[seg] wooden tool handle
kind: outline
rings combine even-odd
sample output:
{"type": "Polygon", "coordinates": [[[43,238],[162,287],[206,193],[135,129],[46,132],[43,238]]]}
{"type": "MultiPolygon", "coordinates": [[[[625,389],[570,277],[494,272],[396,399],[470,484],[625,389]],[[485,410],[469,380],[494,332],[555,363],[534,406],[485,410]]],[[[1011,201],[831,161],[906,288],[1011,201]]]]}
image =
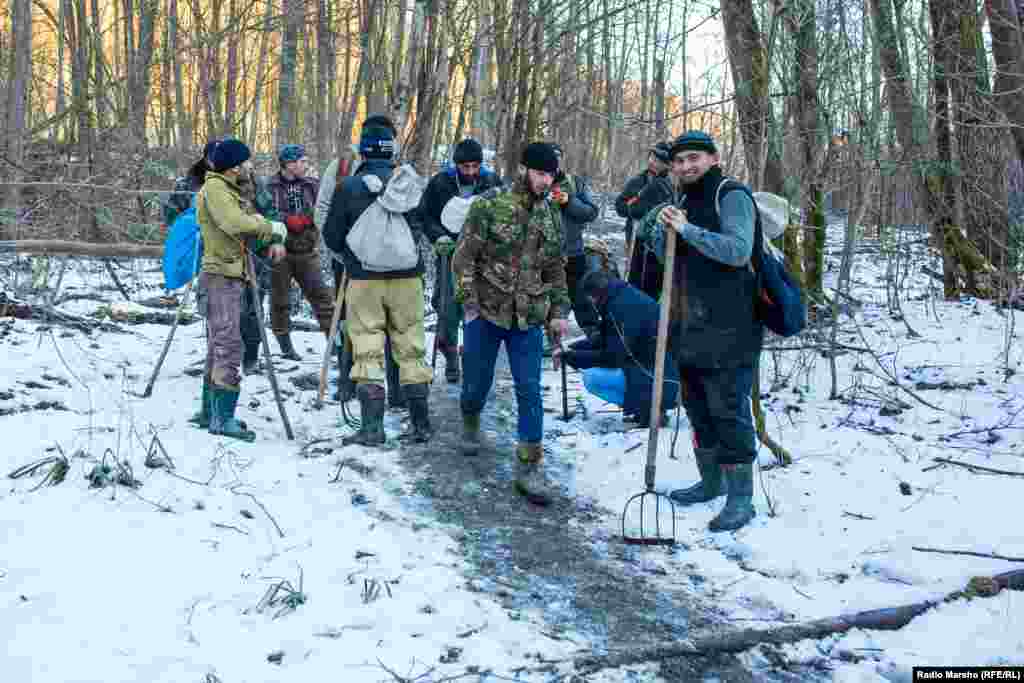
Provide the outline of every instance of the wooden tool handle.
{"type": "Polygon", "coordinates": [[[666,251],[661,295],[661,299],[652,394],[647,456],[645,471],[645,484],[648,491],[654,490],[661,411],[669,323],[674,272],[674,263],[676,247],[676,232],[671,226],[663,226],[666,243],[666,251]]]}

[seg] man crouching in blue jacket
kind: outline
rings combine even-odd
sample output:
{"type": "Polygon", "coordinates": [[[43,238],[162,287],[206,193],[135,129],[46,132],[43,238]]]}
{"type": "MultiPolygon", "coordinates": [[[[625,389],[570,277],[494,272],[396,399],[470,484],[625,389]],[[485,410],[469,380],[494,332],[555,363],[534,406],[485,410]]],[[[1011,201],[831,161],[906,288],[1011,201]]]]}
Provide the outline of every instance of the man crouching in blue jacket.
{"type": "MultiPolygon", "coordinates": [[[[640,427],[649,427],[660,307],[656,301],[640,290],[603,270],[591,270],[580,282],[580,296],[591,300],[600,317],[599,334],[575,343],[560,356],[571,367],[583,370],[584,385],[589,392],[623,408],[624,416],[634,415],[640,427]]],[[[662,408],[666,410],[675,407],[679,386],[678,368],[669,352],[666,356],[662,408]]]]}

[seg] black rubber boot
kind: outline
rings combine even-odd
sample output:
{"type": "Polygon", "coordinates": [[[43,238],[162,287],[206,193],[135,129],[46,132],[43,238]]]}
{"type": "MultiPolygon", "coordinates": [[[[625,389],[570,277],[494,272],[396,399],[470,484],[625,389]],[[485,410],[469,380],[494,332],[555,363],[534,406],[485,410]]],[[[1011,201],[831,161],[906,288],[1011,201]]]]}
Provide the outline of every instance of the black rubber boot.
{"type": "Polygon", "coordinates": [[[415,384],[403,386],[405,396],[409,407],[411,427],[409,431],[401,436],[402,440],[418,443],[424,443],[430,440],[433,430],[430,420],[428,407],[429,385],[425,384],[415,384]]]}
{"type": "Polygon", "coordinates": [[[297,354],[290,338],[290,334],[279,334],[275,335],[278,342],[281,354],[283,358],[294,361],[301,361],[302,357],[297,354]]]}
{"type": "Polygon", "coordinates": [[[711,520],[708,527],[711,532],[731,531],[738,530],[750,522],[757,515],[752,503],[753,491],[753,464],[740,464],[721,466],[727,492],[726,504],[718,516],[711,520]]]}
{"type": "Polygon", "coordinates": [[[722,483],[722,471],[715,456],[715,449],[709,448],[695,448],[695,455],[701,480],[689,488],[672,491],[669,496],[676,504],[686,506],[710,501],[724,494],[722,483]]]}
{"type": "Polygon", "coordinates": [[[447,382],[451,384],[457,384],[461,379],[459,353],[457,348],[446,347],[443,350],[445,361],[445,377],[447,382]]]}
{"type": "Polygon", "coordinates": [[[360,402],[361,414],[361,427],[356,433],[342,439],[342,445],[348,445],[380,446],[385,443],[386,438],[383,426],[383,421],[385,410],[385,392],[383,386],[374,384],[362,384],[357,387],[356,393],[360,402]]]}
{"type": "Polygon", "coordinates": [[[254,442],[256,434],[249,430],[234,417],[240,395],[240,391],[219,387],[211,386],[211,401],[212,407],[209,428],[210,434],[234,438],[248,442],[254,442]]]}

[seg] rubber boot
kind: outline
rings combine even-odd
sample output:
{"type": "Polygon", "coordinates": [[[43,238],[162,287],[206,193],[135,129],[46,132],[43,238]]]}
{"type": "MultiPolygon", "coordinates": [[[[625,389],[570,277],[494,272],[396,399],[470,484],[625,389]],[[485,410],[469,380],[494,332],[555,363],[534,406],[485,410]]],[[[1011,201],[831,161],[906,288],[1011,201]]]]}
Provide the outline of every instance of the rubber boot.
{"type": "Polygon", "coordinates": [[[248,442],[254,441],[256,436],[254,432],[246,429],[235,417],[235,413],[240,394],[237,390],[211,386],[212,406],[209,428],[210,434],[234,438],[248,442]]]}
{"type": "Polygon", "coordinates": [[[301,361],[302,357],[297,354],[290,338],[290,334],[289,333],[275,335],[278,342],[281,354],[283,358],[294,361],[301,361]]]}
{"type": "Polygon", "coordinates": [[[515,491],[535,505],[546,506],[551,504],[553,487],[545,475],[543,464],[543,451],[541,443],[530,443],[520,442],[517,447],[517,456],[514,485],[515,491]]]}
{"type": "Polygon", "coordinates": [[[490,440],[483,435],[481,428],[480,414],[474,414],[472,415],[463,413],[462,417],[463,421],[463,437],[460,446],[463,455],[468,456],[476,456],[483,450],[490,450],[493,446],[490,440]]]}
{"type": "Polygon", "coordinates": [[[428,407],[429,385],[425,384],[415,384],[403,386],[404,393],[408,403],[411,426],[409,431],[402,435],[401,440],[416,443],[427,443],[433,434],[433,429],[430,421],[428,407]]]}
{"type": "Polygon", "coordinates": [[[696,460],[701,480],[692,486],[685,489],[674,490],[670,493],[670,497],[675,504],[684,506],[707,502],[724,494],[722,483],[722,471],[715,458],[715,449],[709,448],[695,448],[696,460]]]}
{"type": "Polygon", "coordinates": [[[204,376],[202,388],[201,401],[200,410],[187,421],[201,429],[208,429],[210,421],[211,405],[211,390],[209,378],[204,376]]]}
{"type": "Polygon", "coordinates": [[[243,375],[248,376],[259,374],[259,346],[251,347],[246,345],[243,356],[242,367],[243,375]]]}
{"type": "Polygon", "coordinates": [[[454,347],[445,347],[443,350],[445,361],[445,375],[446,381],[450,384],[457,384],[460,380],[460,361],[458,349],[454,347]]]}
{"type": "Polygon", "coordinates": [[[383,426],[383,421],[385,410],[385,392],[383,386],[375,384],[361,384],[357,387],[356,394],[360,402],[361,416],[361,427],[355,434],[342,438],[342,445],[348,445],[380,446],[385,443],[386,438],[383,426]]]}
{"type": "Polygon", "coordinates": [[[711,532],[733,531],[741,528],[747,524],[755,517],[756,513],[752,503],[753,493],[753,464],[742,464],[740,465],[725,465],[721,466],[727,493],[726,504],[718,516],[711,520],[708,527],[711,532]]]}
{"type": "Polygon", "coordinates": [[[408,408],[404,388],[400,383],[399,368],[393,356],[391,348],[390,338],[387,338],[385,345],[385,358],[387,393],[387,404],[389,409],[396,410],[404,410],[408,408]]]}

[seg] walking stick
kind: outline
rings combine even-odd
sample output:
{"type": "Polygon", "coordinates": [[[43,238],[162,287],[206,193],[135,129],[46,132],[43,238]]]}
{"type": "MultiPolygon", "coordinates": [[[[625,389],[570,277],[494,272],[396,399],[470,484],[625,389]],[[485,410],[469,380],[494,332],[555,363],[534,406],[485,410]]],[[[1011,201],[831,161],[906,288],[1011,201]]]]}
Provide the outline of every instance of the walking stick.
{"type": "Polygon", "coordinates": [[[674,229],[669,226],[663,226],[666,240],[666,251],[662,285],[662,294],[656,350],[654,381],[649,419],[650,423],[645,471],[645,492],[630,497],[624,508],[622,518],[622,535],[625,543],[644,545],[673,545],[675,541],[675,510],[673,501],[663,494],[655,492],[656,463],[658,446],[658,433],[661,422],[661,410],[673,280],[676,245],[676,237],[674,229]],[[639,499],[640,515],[640,530],[638,535],[631,536],[626,533],[625,522],[629,506],[635,499],[639,499]],[[668,537],[662,536],[659,515],[661,498],[668,500],[672,523],[672,534],[668,537]],[[655,522],[653,535],[648,534],[644,527],[644,503],[647,496],[653,497],[655,506],[655,522]]]}
{"type": "Polygon", "coordinates": [[[633,251],[635,247],[636,239],[636,226],[634,226],[634,233],[631,240],[628,241],[626,251],[626,261],[624,271],[624,281],[628,282],[630,273],[633,251]]]}
{"type": "Polygon", "coordinates": [[[246,264],[250,274],[249,283],[250,290],[253,297],[256,310],[267,369],[267,374],[285,431],[288,440],[294,440],[294,434],[288,418],[277,380],[271,355],[258,288],[256,282],[254,265],[251,253],[246,253],[247,260],[246,264]]]}
{"type": "Polygon", "coordinates": [[[153,372],[145,389],[142,393],[137,395],[141,398],[149,398],[152,394],[157,379],[167,355],[174,336],[193,286],[195,278],[188,283],[181,303],[178,308],[177,313],[166,338],[164,345],[155,365],[153,372]]]}
{"type": "Polygon", "coordinates": [[[330,329],[324,354],[320,373],[317,403],[318,407],[322,405],[326,391],[329,360],[333,346],[341,311],[344,304],[348,279],[348,272],[344,271],[339,290],[337,294],[331,322],[330,329]]]}
{"type": "Polygon", "coordinates": [[[571,416],[568,409],[567,382],[567,371],[564,356],[566,349],[564,343],[560,338],[559,346],[562,353],[562,357],[559,362],[561,373],[562,403],[563,413],[562,420],[566,422],[570,420],[571,416]]]}

